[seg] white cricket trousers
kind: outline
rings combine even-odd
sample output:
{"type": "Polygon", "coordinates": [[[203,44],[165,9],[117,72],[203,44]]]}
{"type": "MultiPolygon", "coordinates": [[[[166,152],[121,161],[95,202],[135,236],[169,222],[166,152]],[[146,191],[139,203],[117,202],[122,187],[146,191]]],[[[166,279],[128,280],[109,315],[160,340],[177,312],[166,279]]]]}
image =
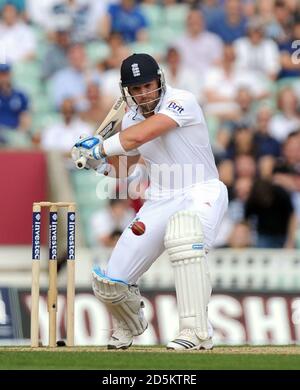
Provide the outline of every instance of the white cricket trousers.
{"type": "Polygon", "coordinates": [[[177,212],[183,210],[195,210],[199,216],[204,234],[204,245],[207,250],[212,246],[223,217],[227,209],[228,203],[227,187],[220,181],[216,179],[194,185],[194,187],[176,197],[166,199],[154,200],[147,200],[138,212],[136,217],[145,224],[146,230],[144,234],[139,236],[135,235],[129,227],[125,229],[112,253],[107,266],[106,275],[111,278],[121,280],[130,284],[136,284],[139,278],[149,269],[152,264],[164,251],[164,237],[168,221],[170,217],[177,212]]]}

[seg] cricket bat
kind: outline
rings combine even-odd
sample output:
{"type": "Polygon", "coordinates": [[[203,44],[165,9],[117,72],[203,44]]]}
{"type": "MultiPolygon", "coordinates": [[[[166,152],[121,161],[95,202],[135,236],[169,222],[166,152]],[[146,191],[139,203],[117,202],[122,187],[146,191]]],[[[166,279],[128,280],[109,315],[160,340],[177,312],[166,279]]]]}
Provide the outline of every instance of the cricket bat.
{"type": "MultiPolygon", "coordinates": [[[[118,126],[122,120],[125,113],[126,104],[121,96],[117,100],[101,124],[95,132],[95,135],[99,135],[106,139],[110,137],[115,134],[118,130],[118,126]]],[[[83,154],[76,162],[77,169],[82,169],[86,166],[87,158],[83,154]]]]}

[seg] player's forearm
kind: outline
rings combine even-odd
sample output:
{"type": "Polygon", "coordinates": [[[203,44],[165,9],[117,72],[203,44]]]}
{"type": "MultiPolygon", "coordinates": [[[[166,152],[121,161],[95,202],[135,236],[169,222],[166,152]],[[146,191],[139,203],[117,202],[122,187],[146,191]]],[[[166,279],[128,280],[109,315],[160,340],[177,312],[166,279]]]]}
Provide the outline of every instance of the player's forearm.
{"type": "Polygon", "coordinates": [[[135,125],[131,126],[125,130],[110,137],[104,140],[102,146],[98,146],[98,152],[100,147],[100,154],[103,158],[112,156],[125,155],[129,151],[136,149],[140,146],[162,135],[178,125],[176,122],[168,116],[163,114],[157,114],[135,125]]]}
{"type": "Polygon", "coordinates": [[[158,136],[162,134],[161,128],[161,124],[156,116],[153,116],[138,124],[134,125],[119,133],[120,142],[125,151],[130,151],[136,149],[145,143],[150,141],[158,136]]]}
{"type": "Polygon", "coordinates": [[[130,151],[137,148],[147,141],[144,134],[140,134],[139,129],[134,126],[130,129],[130,130],[120,133],[120,140],[121,144],[125,151],[130,151]]]}
{"type": "Polygon", "coordinates": [[[131,126],[125,130],[107,139],[103,142],[102,152],[103,156],[108,156],[124,154],[128,151],[135,149],[144,144],[162,135],[167,132],[173,128],[177,127],[177,123],[172,119],[166,115],[162,114],[157,114],[135,125],[131,126]]]}
{"type": "Polygon", "coordinates": [[[128,129],[109,138],[104,141],[101,147],[101,153],[103,157],[109,156],[113,156],[125,154],[128,151],[134,150],[141,145],[146,142],[145,136],[138,133],[134,128],[137,126],[132,126],[132,128],[128,129]]]}

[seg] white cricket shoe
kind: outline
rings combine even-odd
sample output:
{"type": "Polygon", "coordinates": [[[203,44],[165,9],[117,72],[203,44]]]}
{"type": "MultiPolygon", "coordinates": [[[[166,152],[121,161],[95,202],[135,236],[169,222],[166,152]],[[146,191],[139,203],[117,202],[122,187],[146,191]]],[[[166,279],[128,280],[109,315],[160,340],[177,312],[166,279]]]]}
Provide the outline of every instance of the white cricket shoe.
{"type": "MultiPolygon", "coordinates": [[[[129,348],[132,344],[133,340],[133,335],[132,331],[128,328],[127,324],[122,320],[117,320],[114,316],[113,319],[113,323],[115,331],[113,333],[109,341],[108,340],[107,348],[110,349],[125,349],[129,348]]],[[[141,311],[140,316],[141,323],[143,327],[143,333],[148,327],[148,323],[144,317],[142,312],[141,311]]]]}
{"type": "Polygon", "coordinates": [[[213,343],[211,338],[209,338],[205,340],[200,340],[197,336],[194,329],[183,329],[175,339],[171,341],[166,345],[167,349],[178,350],[209,350],[213,349],[213,343]]]}
{"type": "Polygon", "coordinates": [[[114,333],[112,335],[108,343],[107,348],[110,349],[125,349],[129,348],[132,344],[133,340],[133,336],[131,331],[129,329],[125,329],[120,327],[121,328],[116,329],[114,333]]]}

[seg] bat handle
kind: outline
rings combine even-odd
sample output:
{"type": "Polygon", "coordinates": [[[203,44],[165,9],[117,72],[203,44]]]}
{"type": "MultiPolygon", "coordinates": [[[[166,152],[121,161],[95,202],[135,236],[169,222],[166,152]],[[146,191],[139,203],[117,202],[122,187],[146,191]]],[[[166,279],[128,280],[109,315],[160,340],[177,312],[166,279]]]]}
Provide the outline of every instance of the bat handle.
{"type": "Polygon", "coordinates": [[[84,156],[81,156],[76,162],[76,167],[79,169],[83,169],[85,167],[87,160],[84,156]]]}

